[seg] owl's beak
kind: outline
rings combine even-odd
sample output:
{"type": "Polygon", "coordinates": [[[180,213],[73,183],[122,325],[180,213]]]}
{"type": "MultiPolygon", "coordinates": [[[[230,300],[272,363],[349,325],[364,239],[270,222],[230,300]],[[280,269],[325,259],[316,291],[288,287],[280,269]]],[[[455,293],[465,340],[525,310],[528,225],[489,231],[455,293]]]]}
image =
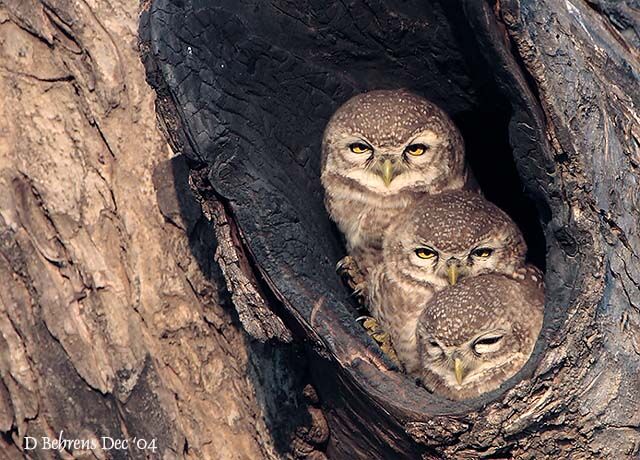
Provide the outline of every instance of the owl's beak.
{"type": "Polygon", "coordinates": [[[461,386],[464,376],[464,370],[462,360],[459,358],[455,358],[454,363],[454,371],[457,383],[461,386]]]}
{"type": "Polygon", "coordinates": [[[382,163],[380,170],[381,177],[388,188],[396,174],[395,166],[393,162],[387,157],[382,163]]]}
{"type": "Polygon", "coordinates": [[[447,270],[449,284],[452,285],[456,284],[459,274],[459,268],[457,263],[453,263],[448,265],[447,270]]]}

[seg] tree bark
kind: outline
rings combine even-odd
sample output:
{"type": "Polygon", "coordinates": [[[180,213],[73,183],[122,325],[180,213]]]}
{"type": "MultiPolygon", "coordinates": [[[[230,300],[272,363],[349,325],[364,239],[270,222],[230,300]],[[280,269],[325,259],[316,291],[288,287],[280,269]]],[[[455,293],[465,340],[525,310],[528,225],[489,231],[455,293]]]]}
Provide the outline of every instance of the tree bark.
{"type": "Polygon", "coordinates": [[[601,0],[509,0],[298,2],[155,0],[142,2],[4,0],[0,5],[0,285],[0,458],[56,458],[82,454],[72,447],[62,451],[41,449],[43,437],[96,441],[96,458],[310,459],[491,458],[636,458],[640,453],[640,119],[638,3],[601,0]],[[471,162],[487,194],[515,215],[546,268],[547,297],[544,329],[531,361],[501,389],[475,400],[455,403],[434,397],[398,372],[354,321],[356,308],[333,270],[344,249],[323,208],[318,174],[321,131],[333,110],[353,93],[372,88],[405,86],[425,94],[449,111],[462,128],[471,162]],[[140,441],[122,449],[102,450],[102,437],[140,441]],[[25,436],[37,439],[41,447],[25,451],[25,436]]]}
{"type": "MultiPolygon", "coordinates": [[[[139,2],[4,0],[0,7],[0,139],[0,434],[0,458],[68,458],[79,449],[46,449],[42,438],[95,441],[97,447],[83,458],[124,458],[279,459],[290,444],[293,427],[299,428],[299,449],[314,450],[305,440],[315,409],[304,393],[300,377],[283,372],[297,359],[295,348],[275,349],[253,341],[241,328],[213,256],[216,250],[214,225],[205,218],[189,189],[187,164],[170,149],[157,126],[153,92],[146,83],[137,38],[139,2]],[[103,449],[102,437],[131,441],[128,448],[103,449]],[[25,437],[37,438],[38,448],[25,450],[25,437]]],[[[225,260],[227,274],[234,262],[225,260]]]]}

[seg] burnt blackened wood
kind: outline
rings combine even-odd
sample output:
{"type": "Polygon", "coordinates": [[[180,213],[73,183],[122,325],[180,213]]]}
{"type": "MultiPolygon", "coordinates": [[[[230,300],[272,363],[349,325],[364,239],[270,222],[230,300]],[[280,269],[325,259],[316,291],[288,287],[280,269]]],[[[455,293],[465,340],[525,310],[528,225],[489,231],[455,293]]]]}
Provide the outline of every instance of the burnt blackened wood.
{"type": "MultiPolygon", "coordinates": [[[[565,304],[567,318],[552,339],[553,350],[547,352],[536,374],[557,373],[548,384],[552,392],[549,403],[541,405],[540,416],[563,422],[562,429],[578,449],[592,455],[615,458],[638,455],[640,416],[640,382],[637,377],[640,360],[637,346],[640,329],[640,271],[638,263],[640,252],[639,200],[640,196],[640,172],[638,168],[640,153],[640,106],[638,50],[585,2],[565,2],[561,8],[551,2],[509,2],[504,3],[501,15],[512,37],[516,50],[536,85],[556,166],[555,174],[561,195],[556,200],[566,203],[567,217],[554,212],[549,231],[562,249],[564,260],[549,261],[556,274],[548,273],[548,283],[566,293],[565,304]],[[568,406],[557,418],[557,406],[568,406]]],[[[562,444],[557,434],[555,438],[541,436],[530,439],[531,445],[546,443],[548,451],[562,451],[562,444]]],[[[632,11],[633,2],[618,2],[618,11],[632,11]]],[[[548,301],[558,302],[553,290],[548,301]]]]}
{"type": "MultiPolygon", "coordinates": [[[[265,292],[265,300],[293,333],[294,340],[307,343],[308,361],[331,431],[327,452],[330,457],[384,458],[500,456],[518,458],[596,456],[603,452],[612,459],[635,455],[640,441],[638,391],[640,296],[638,208],[638,54],[626,41],[632,9],[599,2],[474,1],[440,2],[217,2],[154,0],[143,23],[149,80],[159,89],[169,135],[199,171],[206,171],[214,191],[219,222],[233,221],[241,243],[232,247],[265,292]],[[319,179],[320,142],[324,125],[335,108],[356,92],[384,87],[407,87],[432,99],[460,121],[469,140],[489,105],[496,103],[495,120],[483,121],[487,136],[507,136],[522,185],[537,209],[528,211],[539,218],[546,239],[547,295],[544,330],[533,356],[525,368],[500,389],[475,400],[457,403],[434,397],[392,368],[355,324],[353,306],[334,272],[334,264],[345,252],[324,210],[319,179]],[[612,28],[611,21],[623,15],[627,23],[612,28]]],[[[490,149],[477,152],[473,144],[466,146],[476,162],[497,162],[501,157],[490,149]]]]}

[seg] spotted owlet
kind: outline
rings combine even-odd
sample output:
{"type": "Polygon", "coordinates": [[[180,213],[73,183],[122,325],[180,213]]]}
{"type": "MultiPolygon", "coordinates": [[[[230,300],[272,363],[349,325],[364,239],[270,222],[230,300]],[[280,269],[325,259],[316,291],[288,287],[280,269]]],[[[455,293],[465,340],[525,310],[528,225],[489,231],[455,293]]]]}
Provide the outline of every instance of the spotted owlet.
{"type": "Polygon", "coordinates": [[[412,373],[419,367],[415,331],[418,318],[424,305],[434,293],[456,283],[459,278],[494,272],[514,276],[525,266],[526,244],[518,227],[503,211],[480,195],[467,191],[459,190],[424,196],[411,207],[405,210],[387,230],[382,253],[382,262],[372,270],[367,280],[370,311],[390,337],[398,357],[407,372],[412,373]]]}
{"type": "Polygon", "coordinates": [[[526,363],[533,349],[543,322],[544,295],[541,274],[530,266],[519,279],[496,274],[488,274],[464,279],[451,288],[436,293],[426,306],[419,319],[417,332],[420,361],[419,377],[426,388],[437,394],[455,400],[471,398],[495,389],[512,376],[526,363]]]}
{"type": "Polygon", "coordinates": [[[325,189],[325,202],[328,212],[346,238],[347,249],[364,274],[379,260],[384,230],[400,212],[409,207],[423,194],[463,188],[469,180],[464,158],[464,147],[461,135],[449,117],[433,103],[406,90],[378,90],[357,95],[349,100],[334,113],[327,126],[323,137],[321,181],[325,189]]]}

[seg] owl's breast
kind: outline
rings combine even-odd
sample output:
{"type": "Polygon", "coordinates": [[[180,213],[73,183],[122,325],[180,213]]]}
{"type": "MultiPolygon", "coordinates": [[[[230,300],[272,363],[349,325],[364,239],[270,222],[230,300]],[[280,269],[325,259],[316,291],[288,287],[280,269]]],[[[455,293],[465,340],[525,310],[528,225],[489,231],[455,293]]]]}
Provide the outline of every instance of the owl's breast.
{"type": "Polygon", "coordinates": [[[417,199],[411,194],[400,194],[383,196],[368,192],[355,192],[351,190],[346,190],[328,198],[328,207],[333,219],[345,236],[349,251],[359,248],[371,248],[380,249],[382,245],[382,239],[386,229],[402,211],[417,199]]]}
{"type": "Polygon", "coordinates": [[[406,371],[413,374],[419,367],[419,359],[417,347],[416,329],[419,318],[424,306],[433,295],[433,288],[428,285],[422,285],[410,280],[395,277],[389,268],[385,266],[379,266],[375,271],[370,283],[370,307],[372,313],[390,335],[395,350],[406,371]]]}

